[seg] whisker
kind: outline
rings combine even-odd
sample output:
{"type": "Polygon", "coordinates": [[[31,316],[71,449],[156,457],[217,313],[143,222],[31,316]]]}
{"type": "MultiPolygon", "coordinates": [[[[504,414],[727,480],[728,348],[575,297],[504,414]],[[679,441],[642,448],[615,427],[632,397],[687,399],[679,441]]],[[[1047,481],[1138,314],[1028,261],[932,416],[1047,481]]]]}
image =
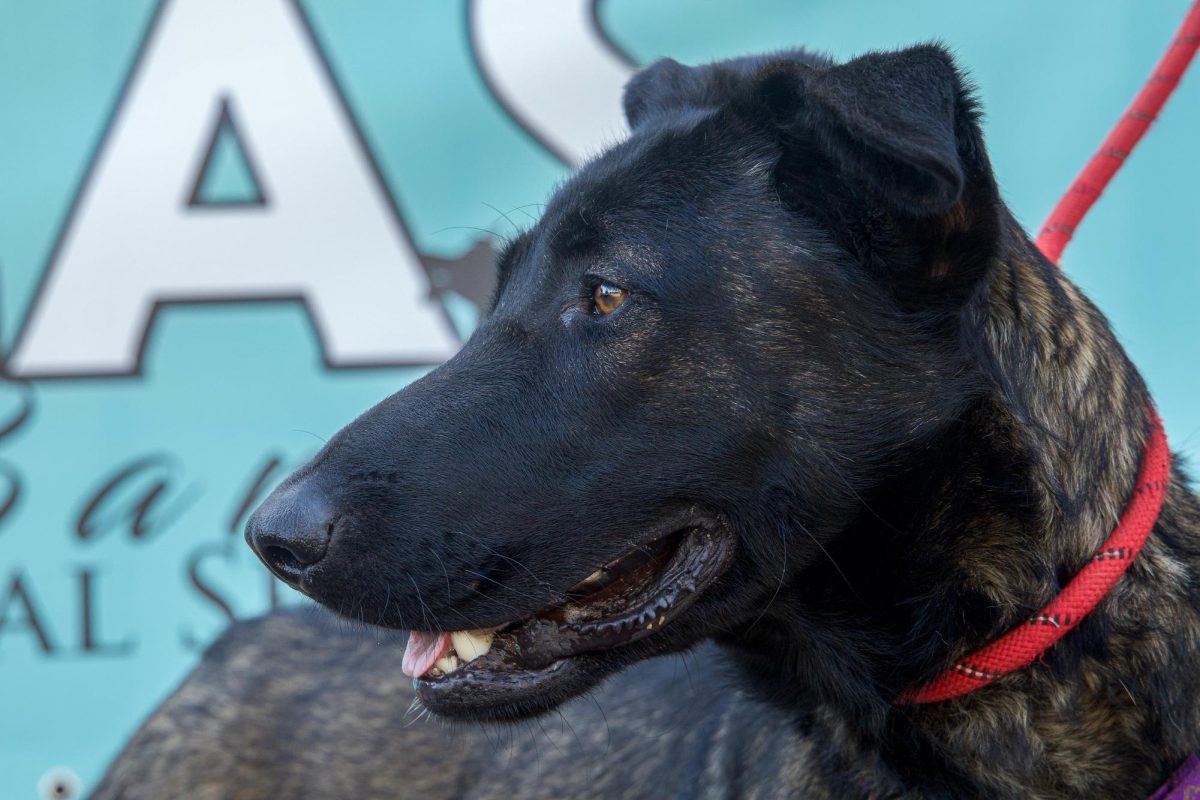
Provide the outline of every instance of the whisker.
{"type": "Polygon", "coordinates": [[[480,579],[485,580],[509,592],[525,599],[538,600],[532,595],[523,593],[518,590],[508,586],[484,574],[473,571],[474,570],[464,569],[464,572],[480,579]]]}
{"type": "Polygon", "coordinates": [[[462,530],[456,530],[454,534],[463,536],[477,543],[498,557],[518,567],[522,570],[536,583],[553,592],[559,591],[535,574],[524,564],[518,560],[504,554],[492,547],[482,540],[462,530]]]}
{"type": "Polygon", "coordinates": [[[517,235],[520,236],[521,230],[506,213],[500,210],[500,209],[489,203],[481,201],[482,204],[492,210],[501,215],[513,228],[517,235]]]}
{"type": "Polygon", "coordinates": [[[586,752],[586,748],[584,747],[583,743],[574,727],[560,709],[556,707],[555,711],[570,732],[581,752],[586,752]]]}
{"type": "Polygon", "coordinates": [[[550,742],[550,743],[561,756],[566,757],[566,753],[562,749],[547,732],[542,722],[541,716],[533,718],[541,731],[544,739],[550,742]]]}
{"type": "Polygon", "coordinates": [[[433,236],[447,231],[460,230],[471,230],[488,234],[503,242],[508,241],[509,238],[500,233],[490,229],[474,226],[448,226],[433,232],[433,236]]]}
{"type": "Polygon", "coordinates": [[[450,582],[447,569],[444,562],[432,547],[429,551],[438,561],[444,575],[446,588],[447,606],[452,606],[451,589],[450,582]]]}
{"type": "Polygon", "coordinates": [[[783,547],[783,556],[781,560],[781,567],[779,579],[777,585],[773,594],[768,602],[763,608],[752,624],[747,628],[743,636],[748,636],[762,619],[778,597],[783,587],[785,579],[788,559],[787,538],[785,533],[782,528],[779,528],[780,537],[783,547]]]}
{"type": "Polygon", "coordinates": [[[844,582],[860,603],[864,602],[862,597],[851,583],[847,576],[840,566],[820,541],[808,530],[806,526],[799,525],[800,530],[811,539],[826,557],[841,577],[844,582]]]}
{"type": "Polygon", "coordinates": [[[611,749],[612,744],[611,735],[611,729],[607,715],[595,695],[593,691],[587,691],[585,695],[596,707],[602,718],[606,729],[606,742],[605,747],[606,751],[611,749]]]}
{"type": "Polygon", "coordinates": [[[426,626],[425,631],[438,631],[439,627],[430,627],[432,612],[425,603],[422,596],[418,585],[412,575],[409,575],[409,579],[413,586],[416,593],[418,602],[420,606],[423,620],[426,626]]]}
{"type": "Polygon", "coordinates": [[[385,585],[385,603],[383,604],[382,609],[377,618],[376,625],[382,625],[383,621],[386,616],[390,600],[390,582],[385,585]]]}

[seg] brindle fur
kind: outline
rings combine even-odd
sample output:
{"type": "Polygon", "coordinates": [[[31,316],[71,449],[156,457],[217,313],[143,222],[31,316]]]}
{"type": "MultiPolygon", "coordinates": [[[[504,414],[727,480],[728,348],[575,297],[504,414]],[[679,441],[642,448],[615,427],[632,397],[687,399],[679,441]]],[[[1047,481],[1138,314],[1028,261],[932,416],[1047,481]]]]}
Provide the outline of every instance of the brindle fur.
{"type": "MultiPolygon", "coordinates": [[[[450,725],[419,717],[392,632],[362,631],[306,613],[281,614],[234,626],[133,738],[94,797],[390,797],[845,797],[1133,798],[1147,796],[1200,742],[1200,507],[1176,465],[1162,513],[1141,555],[1098,608],[1036,663],[960,699],[917,707],[897,704],[897,696],[1033,614],[1089,559],[1110,532],[1129,497],[1147,432],[1147,389],[1099,312],[1063,274],[1041,256],[999,200],[977,128],[973,102],[943,50],[928,47],[867,57],[841,68],[801,52],[692,69],[661,61],[636,78],[626,95],[634,142],[603,157],[555,198],[544,221],[560,252],[602,248],[636,264],[655,248],[645,239],[590,231],[588,216],[603,219],[603,194],[644,168],[706,146],[728,154],[743,181],[773,181],[770,198],[746,190],[725,206],[718,188],[705,214],[681,199],[664,246],[681,247],[695,221],[725,234],[706,241],[705,257],[720,262],[726,303],[704,311],[754,346],[786,381],[787,442],[822,480],[801,490],[788,482],[807,479],[783,469],[745,505],[724,509],[738,533],[743,561],[730,572],[754,603],[713,607],[711,627],[678,621],[693,639],[661,646],[668,652],[711,638],[686,654],[646,660],[553,712],[525,723],[450,725]],[[876,102],[880,64],[905,108],[951,107],[960,180],[908,169],[905,158],[928,165],[938,132],[896,109],[885,134],[918,142],[907,150],[855,126],[855,91],[876,102]],[[781,212],[813,222],[798,241],[781,212]],[[826,271],[781,267],[807,259],[827,265],[826,271]]],[[[747,415],[770,413],[737,393],[740,361],[715,346],[665,352],[664,359],[698,360],[720,385],[710,393],[747,415]]],[[[642,380],[667,384],[681,410],[691,409],[690,379],[657,364],[642,380]]],[[[478,335],[493,347],[514,324],[502,302],[478,335]]],[[[611,359],[630,364],[648,331],[639,329],[613,347],[611,359]]],[[[509,254],[507,283],[517,281],[532,245],[527,237],[509,254]]],[[[688,164],[734,181],[711,159],[688,164]]],[[[612,459],[623,458],[620,440],[600,439],[612,459]]]]}

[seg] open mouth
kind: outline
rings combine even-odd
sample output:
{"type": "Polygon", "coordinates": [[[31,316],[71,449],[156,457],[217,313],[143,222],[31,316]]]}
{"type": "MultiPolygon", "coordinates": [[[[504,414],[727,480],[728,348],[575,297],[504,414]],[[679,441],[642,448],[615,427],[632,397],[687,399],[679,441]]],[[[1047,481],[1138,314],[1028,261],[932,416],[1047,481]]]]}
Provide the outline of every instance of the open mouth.
{"type": "Polygon", "coordinates": [[[421,701],[434,711],[447,716],[473,716],[499,706],[512,708],[512,701],[528,700],[604,654],[651,637],[683,612],[727,569],[732,551],[731,538],[722,525],[697,525],[676,531],[637,548],[603,566],[568,590],[563,601],[525,617],[494,629],[448,632],[411,632],[403,660],[403,671],[414,679],[421,701]]]}

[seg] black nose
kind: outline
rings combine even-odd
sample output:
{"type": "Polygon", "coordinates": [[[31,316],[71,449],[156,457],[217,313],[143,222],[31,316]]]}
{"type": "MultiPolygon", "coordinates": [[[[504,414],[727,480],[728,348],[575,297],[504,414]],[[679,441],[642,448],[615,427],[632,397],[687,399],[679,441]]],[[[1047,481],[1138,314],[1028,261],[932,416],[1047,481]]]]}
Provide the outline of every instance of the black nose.
{"type": "Polygon", "coordinates": [[[288,583],[298,583],[307,569],[321,561],[327,551],[335,521],[333,509],[325,494],[310,478],[277,488],[251,516],[247,523],[245,536],[248,544],[271,571],[288,583]]]}

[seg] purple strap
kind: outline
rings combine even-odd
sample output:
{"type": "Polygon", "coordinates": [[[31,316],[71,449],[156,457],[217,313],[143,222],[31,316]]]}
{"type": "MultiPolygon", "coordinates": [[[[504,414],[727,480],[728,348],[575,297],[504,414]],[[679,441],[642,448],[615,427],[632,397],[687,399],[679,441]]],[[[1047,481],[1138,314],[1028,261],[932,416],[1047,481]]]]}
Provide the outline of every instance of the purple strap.
{"type": "Polygon", "coordinates": [[[1193,753],[1177,770],[1166,783],[1151,796],[1148,800],[1200,800],[1200,754],[1193,753]]]}

